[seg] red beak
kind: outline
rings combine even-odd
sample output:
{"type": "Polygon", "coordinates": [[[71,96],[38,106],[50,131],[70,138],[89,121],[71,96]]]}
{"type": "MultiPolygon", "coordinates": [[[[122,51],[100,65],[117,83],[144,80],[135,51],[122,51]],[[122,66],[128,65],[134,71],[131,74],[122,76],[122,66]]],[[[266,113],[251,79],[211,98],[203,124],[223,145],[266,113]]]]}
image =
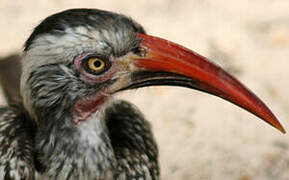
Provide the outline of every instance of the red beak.
{"type": "Polygon", "coordinates": [[[138,34],[139,39],[141,39],[140,45],[141,49],[140,56],[134,58],[134,63],[137,68],[132,77],[133,84],[124,89],[128,89],[154,85],[174,85],[188,87],[209,93],[215,95],[233,103],[259,117],[283,133],[286,132],[275,116],[265,104],[253,93],[234,77],[217,65],[213,63],[204,57],[190,50],[179,45],[160,38],[155,37],[143,34],[138,34]]]}

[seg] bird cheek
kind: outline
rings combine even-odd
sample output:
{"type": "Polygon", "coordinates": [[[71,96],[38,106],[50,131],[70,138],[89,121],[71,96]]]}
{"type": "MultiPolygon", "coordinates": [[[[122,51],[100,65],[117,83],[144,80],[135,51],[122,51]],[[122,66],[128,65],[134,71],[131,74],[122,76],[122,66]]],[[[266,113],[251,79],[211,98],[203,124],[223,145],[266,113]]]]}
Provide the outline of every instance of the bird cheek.
{"type": "Polygon", "coordinates": [[[105,74],[99,75],[94,75],[87,73],[84,71],[80,73],[80,79],[85,82],[91,85],[92,85],[105,82],[111,79],[116,72],[116,70],[111,68],[111,69],[104,73],[105,74]]]}

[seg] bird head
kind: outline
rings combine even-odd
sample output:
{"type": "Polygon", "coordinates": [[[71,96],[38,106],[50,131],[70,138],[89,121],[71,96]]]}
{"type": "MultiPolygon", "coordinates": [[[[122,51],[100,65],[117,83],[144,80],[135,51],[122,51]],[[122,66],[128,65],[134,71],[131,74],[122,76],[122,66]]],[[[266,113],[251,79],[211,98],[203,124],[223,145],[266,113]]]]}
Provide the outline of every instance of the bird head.
{"type": "Polygon", "coordinates": [[[110,98],[113,94],[125,90],[149,86],[162,85],[180,86],[198,90],[223,98],[254,114],[281,131],[286,132],[277,119],[264,103],[241,83],[235,78],[220,67],[204,57],[186,48],[172,42],[146,34],[143,28],[137,23],[131,19],[122,15],[100,10],[84,9],[74,9],[61,12],[48,17],[37,26],[25,44],[24,55],[22,66],[21,91],[26,109],[39,125],[44,127],[48,126],[48,117],[53,113],[55,119],[64,119],[63,114],[71,114],[72,118],[58,122],[68,127],[76,126],[102,107],[110,98]]]}

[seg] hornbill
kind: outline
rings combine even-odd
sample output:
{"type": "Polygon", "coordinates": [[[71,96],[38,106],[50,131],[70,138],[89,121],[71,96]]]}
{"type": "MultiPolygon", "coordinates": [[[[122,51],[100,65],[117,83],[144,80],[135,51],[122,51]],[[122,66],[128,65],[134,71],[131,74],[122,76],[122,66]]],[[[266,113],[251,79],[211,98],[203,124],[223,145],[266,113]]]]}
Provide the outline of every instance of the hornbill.
{"type": "Polygon", "coordinates": [[[235,104],[259,117],[285,134],[285,131],[274,115],[263,102],[235,78],[220,67],[207,59],[192,51],[172,42],[146,34],[143,27],[130,18],[123,15],[96,9],[71,9],[49,16],[36,27],[26,42],[22,60],[22,71],[20,83],[21,102],[16,105],[0,108],[0,179],[80,179],[84,180],[97,179],[159,179],[158,151],[150,126],[141,113],[134,105],[122,100],[113,100],[113,95],[120,91],[150,86],[161,85],[181,86],[202,91],[222,98],[235,104]]]}

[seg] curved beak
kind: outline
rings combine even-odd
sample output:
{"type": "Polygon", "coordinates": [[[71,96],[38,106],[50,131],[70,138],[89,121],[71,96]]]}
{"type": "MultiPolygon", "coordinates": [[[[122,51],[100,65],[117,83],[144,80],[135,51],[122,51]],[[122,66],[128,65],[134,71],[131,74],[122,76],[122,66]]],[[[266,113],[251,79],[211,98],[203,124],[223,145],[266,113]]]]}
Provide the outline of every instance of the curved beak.
{"type": "Polygon", "coordinates": [[[123,90],[155,85],[166,85],[181,86],[199,90],[222,98],[252,113],[279,130],[283,133],[286,132],[275,116],[265,104],[253,93],[234,77],[217,65],[198,54],[175,43],[160,38],[142,34],[138,34],[139,39],[141,40],[140,45],[141,49],[137,56],[132,57],[134,65],[132,76],[131,75],[132,81],[128,86],[122,89],[123,90]]]}

